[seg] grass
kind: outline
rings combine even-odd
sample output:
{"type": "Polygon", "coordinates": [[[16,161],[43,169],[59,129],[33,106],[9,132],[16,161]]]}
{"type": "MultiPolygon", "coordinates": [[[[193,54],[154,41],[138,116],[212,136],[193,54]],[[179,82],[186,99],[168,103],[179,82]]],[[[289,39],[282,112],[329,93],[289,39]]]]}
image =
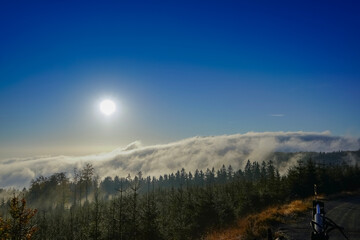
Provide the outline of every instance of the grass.
{"type": "Polygon", "coordinates": [[[219,230],[215,230],[209,233],[204,239],[207,240],[240,240],[266,239],[267,235],[267,229],[277,224],[287,222],[291,219],[294,220],[298,215],[303,213],[310,209],[311,209],[312,199],[308,199],[304,200],[297,200],[293,201],[286,205],[270,207],[263,211],[257,214],[253,214],[243,218],[239,219],[234,226],[225,229],[219,230]]]}

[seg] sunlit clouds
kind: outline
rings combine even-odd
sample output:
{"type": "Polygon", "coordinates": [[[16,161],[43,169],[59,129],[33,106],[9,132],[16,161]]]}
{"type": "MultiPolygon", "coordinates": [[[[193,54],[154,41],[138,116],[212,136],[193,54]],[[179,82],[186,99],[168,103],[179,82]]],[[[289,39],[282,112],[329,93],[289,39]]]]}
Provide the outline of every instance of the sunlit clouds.
{"type": "MultiPolygon", "coordinates": [[[[127,146],[118,148],[111,152],[82,156],[49,156],[21,158],[13,158],[0,161],[0,187],[18,186],[17,187],[27,186],[32,179],[40,175],[48,175],[58,172],[73,173],[73,167],[82,168],[83,164],[88,162],[94,165],[97,173],[101,178],[108,176],[135,174],[140,170],[145,175],[157,176],[184,168],[189,171],[197,169],[216,168],[230,164],[235,168],[243,167],[247,160],[256,161],[269,160],[268,156],[274,151],[297,152],[305,151],[324,152],[343,150],[358,150],[360,146],[360,139],[334,136],[327,132],[318,133],[314,132],[266,132],[260,133],[250,132],[242,134],[201,137],[193,137],[166,144],[148,146],[144,146],[138,141],[132,143],[127,146]]],[[[285,166],[281,166],[281,172],[291,165],[296,162],[296,156],[285,166]]]]}

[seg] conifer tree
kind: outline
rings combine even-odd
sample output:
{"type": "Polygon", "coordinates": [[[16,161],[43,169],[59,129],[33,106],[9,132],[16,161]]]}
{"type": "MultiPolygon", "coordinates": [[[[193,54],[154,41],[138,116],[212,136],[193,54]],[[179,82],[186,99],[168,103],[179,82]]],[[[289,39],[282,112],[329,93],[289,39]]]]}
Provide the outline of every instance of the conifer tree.
{"type": "Polygon", "coordinates": [[[37,227],[30,223],[30,221],[38,211],[26,207],[26,202],[25,198],[20,199],[14,195],[10,202],[10,207],[9,211],[11,219],[4,220],[0,217],[0,238],[3,239],[22,240],[26,239],[27,240],[32,239],[33,235],[37,231],[37,227]]]}

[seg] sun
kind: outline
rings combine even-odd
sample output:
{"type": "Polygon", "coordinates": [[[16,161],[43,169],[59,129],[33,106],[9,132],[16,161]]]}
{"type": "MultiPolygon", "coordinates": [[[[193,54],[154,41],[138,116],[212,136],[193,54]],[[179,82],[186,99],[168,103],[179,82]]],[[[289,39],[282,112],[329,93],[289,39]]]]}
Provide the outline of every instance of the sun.
{"type": "Polygon", "coordinates": [[[115,103],[111,100],[106,99],[108,100],[103,100],[100,104],[100,111],[104,114],[108,116],[113,114],[115,112],[116,108],[116,107],[115,103]]]}

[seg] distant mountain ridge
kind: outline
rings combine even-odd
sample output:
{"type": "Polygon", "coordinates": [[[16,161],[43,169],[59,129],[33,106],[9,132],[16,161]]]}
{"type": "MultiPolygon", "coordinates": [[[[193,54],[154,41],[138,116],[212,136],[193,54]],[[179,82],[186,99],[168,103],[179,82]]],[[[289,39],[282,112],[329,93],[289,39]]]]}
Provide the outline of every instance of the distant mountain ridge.
{"type": "Polygon", "coordinates": [[[285,167],[287,170],[290,164],[294,164],[299,161],[303,161],[304,162],[310,159],[316,164],[321,165],[333,165],[346,164],[351,165],[360,164],[360,149],[356,151],[345,151],[323,152],[276,152],[270,153],[267,159],[273,161],[275,166],[279,168],[280,172],[284,173],[285,167]]]}

